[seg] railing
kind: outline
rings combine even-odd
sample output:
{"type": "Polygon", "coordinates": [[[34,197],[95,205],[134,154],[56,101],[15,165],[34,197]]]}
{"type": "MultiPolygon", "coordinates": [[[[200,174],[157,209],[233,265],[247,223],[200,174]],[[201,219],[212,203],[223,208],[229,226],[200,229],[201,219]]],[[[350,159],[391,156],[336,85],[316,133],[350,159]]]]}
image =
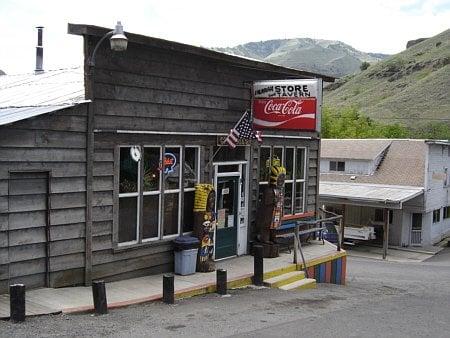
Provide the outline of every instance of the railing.
{"type": "MultiPolygon", "coordinates": [[[[344,236],[344,228],[342,222],[342,215],[338,215],[324,210],[322,209],[318,209],[325,214],[331,214],[334,216],[319,219],[314,221],[297,221],[295,225],[294,242],[294,259],[294,264],[298,264],[298,259],[297,248],[299,251],[301,256],[304,269],[305,275],[309,279],[308,274],[306,262],[303,253],[300,239],[300,235],[321,232],[326,229],[322,224],[324,222],[334,221],[339,220],[341,234],[338,233],[337,251],[341,251],[342,244],[344,236]],[[300,231],[299,228],[301,224],[313,225],[313,227],[305,230],[300,231]]],[[[323,232],[322,234],[322,241],[323,239],[323,232]]]]}

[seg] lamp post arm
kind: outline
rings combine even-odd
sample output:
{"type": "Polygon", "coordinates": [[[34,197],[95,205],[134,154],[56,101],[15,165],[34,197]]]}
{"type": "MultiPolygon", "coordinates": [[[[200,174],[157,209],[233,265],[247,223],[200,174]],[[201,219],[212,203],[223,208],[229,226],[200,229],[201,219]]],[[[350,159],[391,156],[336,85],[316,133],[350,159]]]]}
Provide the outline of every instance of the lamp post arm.
{"type": "Polygon", "coordinates": [[[95,62],[96,54],[100,45],[101,45],[104,40],[110,37],[114,34],[114,30],[112,30],[104,35],[98,42],[94,48],[94,49],[90,58],[88,62],[88,65],[91,67],[95,67],[95,62]]]}

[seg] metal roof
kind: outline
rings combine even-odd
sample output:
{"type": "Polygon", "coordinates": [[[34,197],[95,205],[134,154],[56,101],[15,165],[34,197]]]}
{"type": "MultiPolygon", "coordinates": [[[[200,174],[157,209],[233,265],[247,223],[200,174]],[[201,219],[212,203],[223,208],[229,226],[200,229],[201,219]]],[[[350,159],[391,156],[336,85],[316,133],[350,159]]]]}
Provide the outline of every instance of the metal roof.
{"type": "Polygon", "coordinates": [[[373,160],[379,156],[391,143],[391,140],[387,139],[321,139],[321,158],[342,159],[367,160],[373,160]]]}
{"type": "Polygon", "coordinates": [[[63,69],[38,73],[15,75],[6,75],[0,76],[0,125],[4,125],[54,111],[70,107],[82,103],[89,101],[85,99],[84,76],[83,70],[80,66],[76,68],[63,69]]]}
{"type": "Polygon", "coordinates": [[[360,184],[350,183],[321,181],[319,187],[319,192],[320,198],[329,201],[335,200],[341,202],[345,200],[351,202],[359,204],[381,204],[393,208],[401,208],[401,204],[409,200],[422,194],[424,190],[423,188],[408,186],[380,185],[376,184],[360,184]]]}

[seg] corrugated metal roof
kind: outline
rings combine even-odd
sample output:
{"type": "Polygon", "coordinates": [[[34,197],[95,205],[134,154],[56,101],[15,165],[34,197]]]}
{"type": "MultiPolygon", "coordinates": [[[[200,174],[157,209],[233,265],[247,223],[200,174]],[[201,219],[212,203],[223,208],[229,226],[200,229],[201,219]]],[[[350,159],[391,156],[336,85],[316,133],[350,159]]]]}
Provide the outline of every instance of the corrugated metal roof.
{"type": "Polygon", "coordinates": [[[342,159],[373,160],[385,150],[390,144],[392,140],[384,139],[321,139],[321,158],[342,159]]]}
{"type": "Polygon", "coordinates": [[[384,185],[368,184],[352,184],[337,182],[331,182],[321,181],[319,187],[319,193],[320,197],[348,199],[354,201],[377,202],[389,202],[400,203],[411,199],[423,193],[423,188],[407,186],[396,186],[392,185],[388,186],[384,185]]]}
{"type": "Polygon", "coordinates": [[[85,99],[84,76],[82,67],[77,68],[63,69],[34,74],[10,75],[6,75],[0,76],[0,125],[3,125],[73,106],[82,103],[89,101],[85,99]]]}
{"type": "MultiPolygon", "coordinates": [[[[389,148],[382,162],[373,175],[344,174],[336,173],[320,173],[320,179],[324,181],[347,182],[351,184],[372,184],[389,185],[412,186],[423,187],[425,178],[425,160],[427,152],[427,145],[424,140],[411,140],[391,139],[389,148]],[[355,180],[350,179],[352,176],[356,176],[355,180]]],[[[361,140],[361,143],[355,143],[353,147],[349,147],[347,151],[350,153],[357,150],[365,141],[370,142],[372,140],[361,140]]]]}

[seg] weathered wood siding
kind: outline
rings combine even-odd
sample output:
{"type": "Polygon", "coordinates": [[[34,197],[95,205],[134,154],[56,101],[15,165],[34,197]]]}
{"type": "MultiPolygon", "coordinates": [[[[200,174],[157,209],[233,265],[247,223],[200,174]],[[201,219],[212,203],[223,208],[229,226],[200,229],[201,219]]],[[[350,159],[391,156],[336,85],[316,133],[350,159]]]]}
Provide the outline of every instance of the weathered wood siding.
{"type": "Polygon", "coordinates": [[[81,105],[76,107],[17,122],[12,124],[0,127],[0,292],[6,291],[8,282],[24,282],[28,287],[41,286],[45,282],[46,262],[48,258],[49,286],[55,287],[83,283],[84,269],[85,195],[86,157],[86,105],[81,105]],[[49,244],[47,249],[45,228],[48,223],[49,244]]]}
{"type": "MultiPolygon", "coordinates": [[[[286,74],[254,69],[177,51],[141,45],[131,42],[127,51],[119,54],[110,53],[106,44],[98,51],[94,85],[96,111],[95,124],[95,138],[93,236],[93,278],[110,280],[172,269],[173,255],[170,243],[155,243],[118,251],[113,242],[113,223],[115,191],[114,182],[115,167],[114,158],[114,147],[127,144],[170,145],[201,144],[202,169],[209,160],[217,137],[180,136],[132,134],[115,134],[115,130],[185,132],[228,132],[251,104],[250,81],[285,78],[286,74]]],[[[317,181],[317,140],[285,140],[265,139],[265,144],[276,142],[285,145],[307,146],[310,166],[307,187],[308,198],[307,209],[314,212],[317,181]]],[[[253,158],[251,164],[251,219],[249,224],[254,223],[257,193],[257,158],[253,158]]],[[[87,52],[88,56],[97,40],[87,36],[87,52]]],[[[279,132],[279,134],[318,136],[311,133],[279,132]]],[[[210,172],[202,172],[204,178],[210,177],[210,172]]],[[[257,149],[251,153],[257,157],[257,149]]]]}

